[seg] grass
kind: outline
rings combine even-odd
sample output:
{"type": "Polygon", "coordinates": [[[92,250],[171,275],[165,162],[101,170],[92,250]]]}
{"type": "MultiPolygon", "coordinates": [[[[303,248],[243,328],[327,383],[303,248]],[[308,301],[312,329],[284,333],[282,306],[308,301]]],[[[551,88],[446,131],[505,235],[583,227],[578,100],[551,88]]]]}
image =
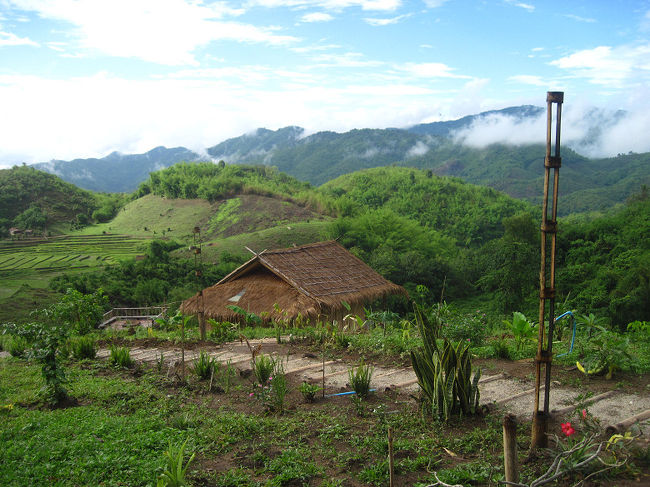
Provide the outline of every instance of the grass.
{"type": "MultiPolygon", "coordinates": [[[[189,373],[185,384],[166,377],[166,368],[158,371],[155,364],[127,369],[111,368],[106,361],[65,361],[69,392],[77,403],[63,409],[47,410],[37,395],[42,383],[39,367],[16,358],[0,359],[0,406],[12,404],[13,409],[0,411],[0,441],[5,447],[0,452],[0,475],[5,485],[152,485],[166,462],[163,454],[170,442],[177,447],[187,440],[186,457],[197,453],[187,475],[194,485],[245,486],[322,485],[387,485],[387,431],[390,426],[394,435],[395,469],[399,485],[427,485],[435,481],[430,472],[437,471],[440,479],[450,484],[479,485],[494,484],[502,477],[500,455],[501,417],[491,416],[456,419],[445,425],[422,415],[416,401],[406,393],[385,393],[367,396],[363,415],[358,415],[350,397],[329,398],[306,404],[300,392],[300,382],[290,383],[284,413],[271,412],[248,394],[253,388],[254,377],[233,376],[228,393],[216,388],[210,391],[195,375],[189,373]]],[[[307,343],[318,344],[319,329],[292,330],[294,334],[306,337],[307,343]]],[[[371,330],[360,344],[370,348],[383,335],[384,329],[371,330]]],[[[529,425],[521,424],[518,443],[529,444],[529,425]]],[[[385,340],[396,343],[404,330],[388,329],[385,340]]],[[[274,329],[243,330],[255,336],[273,336],[274,329]]],[[[355,353],[355,342],[351,339],[345,353],[355,353]]],[[[187,334],[195,340],[195,327],[190,327],[187,334]]],[[[330,336],[328,345],[336,348],[336,340],[330,336]]],[[[398,356],[389,354],[384,357],[394,361],[398,356]]],[[[532,475],[535,464],[527,466],[532,475]]],[[[332,347],[331,352],[343,351],[332,347]]]]}
{"type": "MultiPolygon", "coordinates": [[[[443,435],[438,425],[422,420],[413,401],[406,405],[387,396],[381,399],[391,414],[373,412],[362,418],[353,415],[351,401],[342,399],[305,405],[295,387],[292,406],[282,414],[267,414],[258,403],[248,397],[249,383],[240,377],[230,394],[209,394],[192,386],[178,387],[153,369],[137,371],[109,368],[102,362],[67,362],[70,394],[79,402],[75,407],[52,410],[41,408],[36,392],[40,386],[40,371],[36,366],[12,358],[0,360],[0,404],[15,404],[0,424],[0,439],[6,447],[0,454],[0,477],[5,485],[153,485],[165,462],[163,454],[170,441],[177,446],[187,440],[186,456],[197,453],[187,475],[194,484],[275,486],[292,485],[345,485],[347,479],[356,478],[357,482],[384,485],[387,481],[385,462],[387,447],[386,432],[389,425],[396,431],[396,470],[402,478],[415,481],[427,477],[426,467],[442,446],[460,449],[452,440],[457,434],[443,435]]],[[[499,425],[482,424],[475,427],[495,429],[484,436],[493,437],[500,432],[499,425]]],[[[381,402],[376,398],[370,401],[376,410],[381,402]]],[[[496,454],[497,447],[488,448],[487,454],[496,454]]]]}
{"type": "Polygon", "coordinates": [[[111,222],[90,226],[76,232],[75,235],[81,235],[102,233],[123,234],[147,238],[157,238],[168,237],[183,240],[191,238],[194,226],[209,219],[214,210],[212,205],[206,200],[194,200],[168,199],[150,194],[127,204],[116,216],[111,222]]]}
{"type": "MultiPolygon", "coordinates": [[[[274,227],[207,242],[203,249],[203,258],[207,261],[216,261],[223,252],[227,252],[231,254],[249,257],[250,253],[246,250],[246,246],[258,252],[265,249],[289,248],[294,244],[299,245],[320,241],[326,238],[326,231],[329,225],[329,221],[317,221],[313,221],[278,225],[274,227]]],[[[185,251],[176,251],[182,255],[185,251]]],[[[189,253],[184,257],[190,257],[189,253]]]]}

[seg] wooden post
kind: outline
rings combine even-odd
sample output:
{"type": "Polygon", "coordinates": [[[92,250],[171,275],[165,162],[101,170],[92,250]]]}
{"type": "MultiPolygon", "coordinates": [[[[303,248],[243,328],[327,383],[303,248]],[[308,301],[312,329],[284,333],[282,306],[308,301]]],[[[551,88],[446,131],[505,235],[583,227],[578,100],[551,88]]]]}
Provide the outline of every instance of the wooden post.
{"type": "Polygon", "coordinates": [[[388,442],[389,476],[389,486],[392,487],[394,486],[394,478],[393,474],[394,468],[393,447],[393,443],[392,428],[388,426],[388,442]]]}
{"type": "Polygon", "coordinates": [[[503,436],[504,460],[505,480],[509,482],[519,483],[519,477],[517,457],[516,433],[517,423],[516,416],[509,414],[504,417],[503,424],[503,436]]]}
{"type": "Polygon", "coordinates": [[[323,400],[325,397],[325,353],[323,348],[322,357],[322,394],[323,400]]]}
{"type": "Polygon", "coordinates": [[[181,345],[182,359],[181,357],[182,363],[181,367],[182,373],[182,380],[185,381],[185,322],[184,319],[181,323],[181,345]]]}

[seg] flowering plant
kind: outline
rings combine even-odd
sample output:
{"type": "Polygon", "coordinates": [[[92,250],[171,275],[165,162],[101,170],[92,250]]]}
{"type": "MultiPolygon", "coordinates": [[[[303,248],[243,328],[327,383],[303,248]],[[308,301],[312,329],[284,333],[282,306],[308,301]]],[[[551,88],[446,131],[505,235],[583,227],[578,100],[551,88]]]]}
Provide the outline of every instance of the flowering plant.
{"type": "Polygon", "coordinates": [[[565,422],[567,423],[561,423],[561,428],[564,434],[568,437],[573,436],[576,432],[576,431],[573,427],[570,422],[565,422]]]}

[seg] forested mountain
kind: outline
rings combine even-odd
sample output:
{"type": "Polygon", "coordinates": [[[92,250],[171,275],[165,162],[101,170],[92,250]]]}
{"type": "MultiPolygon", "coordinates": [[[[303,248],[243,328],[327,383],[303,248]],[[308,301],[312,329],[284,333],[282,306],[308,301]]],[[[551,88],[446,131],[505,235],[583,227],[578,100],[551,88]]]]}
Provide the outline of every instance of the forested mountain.
{"type": "Polygon", "coordinates": [[[36,169],[55,174],[63,179],[84,189],[101,192],[132,192],[147,178],[150,172],[165,168],[182,161],[195,161],[206,160],[194,152],[182,147],[173,148],[157,147],[143,154],[122,154],[114,152],[103,158],[76,159],[71,161],[53,160],[49,162],[33,164],[36,169]]]}
{"type": "MultiPolygon", "coordinates": [[[[363,169],[394,165],[429,170],[436,174],[459,177],[468,182],[494,188],[537,205],[541,201],[544,145],[516,145],[494,144],[481,148],[464,145],[452,137],[454,131],[467,128],[487,117],[508,117],[515,125],[540,115],[545,109],[532,106],[521,106],[464,117],[458,120],[417,125],[407,129],[360,129],[343,133],[321,132],[306,136],[303,128],[291,126],[275,130],[259,129],[253,133],[229,139],[206,150],[214,161],[223,160],[228,164],[255,164],[275,167],[281,172],[318,186],[339,176],[363,169]]],[[[562,153],[563,163],[560,182],[560,214],[593,210],[604,210],[624,201],[644,184],[650,184],[650,154],[621,154],[613,158],[589,159],[564,146],[562,153]]],[[[183,160],[190,161],[201,159],[199,155],[184,148],[168,149],[160,147],[145,154],[127,156],[114,153],[102,159],[80,159],[68,162],[58,161],[36,165],[82,187],[99,191],[132,191],[152,171],[164,168],[183,160]]],[[[598,138],[600,116],[598,111],[586,115],[593,124],[593,130],[588,131],[587,139],[598,138]]],[[[613,118],[623,116],[617,112],[613,118]]]]}

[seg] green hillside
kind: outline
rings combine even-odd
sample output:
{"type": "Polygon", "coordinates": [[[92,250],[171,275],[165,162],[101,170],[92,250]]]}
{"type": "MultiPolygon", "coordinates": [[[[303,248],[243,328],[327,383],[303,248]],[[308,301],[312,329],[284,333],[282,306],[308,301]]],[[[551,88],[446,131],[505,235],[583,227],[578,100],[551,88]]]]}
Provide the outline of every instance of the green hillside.
{"type": "MultiPolygon", "coordinates": [[[[498,312],[513,310],[535,310],[539,267],[539,209],[491,188],[473,185],[457,178],[436,176],[433,171],[401,167],[373,168],[342,176],[317,188],[265,166],[231,166],[201,163],[183,164],[155,172],[111,221],[86,227],[59,238],[6,241],[0,248],[1,298],[10,299],[20,289],[20,302],[29,303],[54,276],[53,288],[60,292],[71,286],[84,293],[103,287],[114,305],[144,305],[178,301],[215,282],[251,256],[246,246],[256,252],[334,238],[383,275],[418,295],[426,287],[430,296],[444,296],[448,301],[479,300],[498,312]],[[194,255],[187,247],[192,244],[196,225],[201,229],[203,276],[196,278],[194,255]],[[135,255],[147,255],[135,262],[135,255]]],[[[639,193],[633,201],[609,212],[562,219],[558,247],[558,290],[566,306],[598,310],[618,325],[635,316],[647,320],[648,266],[648,210],[646,193],[639,193]]]]}
{"type": "Polygon", "coordinates": [[[65,182],[56,176],[48,174],[26,166],[16,167],[0,171],[0,236],[6,236],[8,229],[13,226],[23,229],[31,229],[42,233],[46,229],[50,231],[63,231],[73,223],[83,222],[91,220],[92,214],[100,205],[97,198],[93,193],[82,190],[72,184],[65,182]]]}
{"type": "Polygon", "coordinates": [[[320,189],[327,194],[340,199],[339,206],[344,207],[344,201],[357,208],[389,209],[402,216],[415,220],[422,226],[433,229],[453,238],[460,246],[473,246],[499,237],[503,233],[502,222],[504,218],[523,211],[532,211],[531,206],[492,189],[473,185],[456,178],[439,177],[429,171],[392,167],[369,169],[342,176],[323,185],[320,189]]]}

